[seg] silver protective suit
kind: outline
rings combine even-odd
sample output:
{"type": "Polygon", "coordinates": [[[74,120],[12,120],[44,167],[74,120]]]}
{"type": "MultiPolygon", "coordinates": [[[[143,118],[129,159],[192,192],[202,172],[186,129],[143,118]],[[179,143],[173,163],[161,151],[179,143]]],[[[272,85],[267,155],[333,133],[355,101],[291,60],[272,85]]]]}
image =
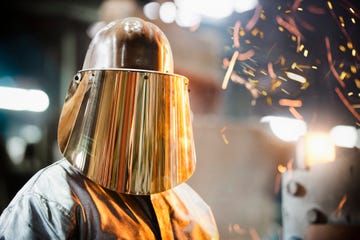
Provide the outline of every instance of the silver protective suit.
{"type": "Polygon", "coordinates": [[[67,160],[63,159],[40,171],[25,185],[0,216],[0,239],[127,239],[131,240],[144,239],[217,239],[217,229],[210,209],[196,193],[185,183],[174,188],[157,194],[143,195],[120,194],[102,187],[80,174],[67,160]]]}

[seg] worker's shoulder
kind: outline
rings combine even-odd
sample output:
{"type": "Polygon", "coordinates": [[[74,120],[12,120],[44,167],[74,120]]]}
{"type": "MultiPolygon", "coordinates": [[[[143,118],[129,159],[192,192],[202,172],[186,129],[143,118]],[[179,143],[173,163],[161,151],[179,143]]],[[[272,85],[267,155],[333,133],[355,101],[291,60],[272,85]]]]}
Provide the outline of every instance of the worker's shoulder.
{"type": "Polygon", "coordinates": [[[14,199],[31,198],[41,198],[42,201],[58,203],[65,206],[71,207],[73,203],[72,197],[72,193],[71,188],[69,184],[69,179],[73,178],[76,173],[70,163],[65,159],[61,159],[48,166],[41,169],[36,172],[17,193],[14,199]]]}

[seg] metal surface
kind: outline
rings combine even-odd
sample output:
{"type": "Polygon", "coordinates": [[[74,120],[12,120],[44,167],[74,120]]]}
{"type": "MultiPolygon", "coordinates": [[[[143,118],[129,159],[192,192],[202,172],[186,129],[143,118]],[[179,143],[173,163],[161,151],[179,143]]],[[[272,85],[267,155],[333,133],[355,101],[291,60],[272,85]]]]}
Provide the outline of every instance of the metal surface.
{"type": "Polygon", "coordinates": [[[310,239],[306,237],[306,233],[310,230],[311,239],[320,239],[315,237],[317,233],[319,237],[325,234],[320,231],[314,231],[314,229],[330,229],[330,226],[336,226],[336,228],[331,228],[332,231],[345,228],[350,231],[353,227],[360,228],[360,188],[359,184],[360,180],[360,170],[359,153],[357,149],[336,148],[336,160],[332,162],[317,164],[307,168],[301,169],[291,169],[284,173],[282,177],[282,203],[283,239],[310,239]],[[325,226],[329,224],[329,227],[318,228],[318,226],[325,226]],[[293,187],[296,182],[296,188],[293,187]]]}
{"type": "Polygon", "coordinates": [[[110,23],[96,34],[89,46],[83,65],[83,70],[92,69],[101,69],[124,68],[151,70],[167,73],[173,73],[173,58],[171,49],[168,40],[164,34],[156,25],[138,18],[127,18],[122,20],[118,20],[110,23]]]}
{"type": "Polygon", "coordinates": [[[166,74],[154,72],[121,69],[123,70],[111,70],[87,71],[81,72],[81,79],[75,78],[69,90],[69,95],[66,99],[60,119],[58,137],[60,149],[64,156],[88,177],[103,186],[121,193],[142,194],[147,194],[159,192],[172,188],[188,179],[192,174],[195,168],[195,154],[192,131],[188,93],[188,79],[178,75],[166,74]]]}

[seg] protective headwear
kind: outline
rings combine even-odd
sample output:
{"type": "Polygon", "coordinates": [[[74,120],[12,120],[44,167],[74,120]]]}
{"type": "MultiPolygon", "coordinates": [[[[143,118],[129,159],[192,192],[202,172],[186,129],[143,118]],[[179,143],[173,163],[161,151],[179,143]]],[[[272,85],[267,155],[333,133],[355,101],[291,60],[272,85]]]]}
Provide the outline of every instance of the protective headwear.
{"type": "Polygon", "coordinates": [[[145,195],[164,191],[172,188],[186,181],[192,174],[195,168],[195,152],[193,140],[188,92],[188,78],[173,73],[173,60],[170,45],[164,33],[155,25],[138,18],[127,18],[110,23],[96,34],[89,46],[84,62],[83,69],[76,74],[70,85],[60,118],[58,132],[58,141],[61,152],[77,169],[90,179],[104,187],[120,193],[136,194],[145,195]]]}

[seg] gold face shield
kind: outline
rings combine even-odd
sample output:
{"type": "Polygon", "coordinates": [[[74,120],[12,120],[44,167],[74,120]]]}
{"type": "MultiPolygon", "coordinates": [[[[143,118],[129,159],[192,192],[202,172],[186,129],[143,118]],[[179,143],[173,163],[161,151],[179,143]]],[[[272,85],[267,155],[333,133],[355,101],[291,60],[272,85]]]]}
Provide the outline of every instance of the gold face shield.
{"type": "MultiPolygon", "coordinates": [[[[164,47],[154,47],[149,50],[148,46],[139,44],[139,48],[130,49],[128,44],[122,47],[125,40],[119,32],[123,32],[130,23],[136,26],[135,30],[130,28],[126,30],[130,40],[138,39],[134,33],[143,33],[144,27],[148,29],[154,37],[150,37],[150,42],[154,40],[157,46],[167,41],[164,35],[154,34],[155,30],[160,31],[155,26],[138,19],[131,18],[106,28],[100,34],[102,38],[95,38],[91,44],[84,63],[85,69],[78,72],[71,84],[60,116],[58,132],[58,141],[60,149],[65,158],[69,161],[87,177],[106,188],[122,193],[137,194],[152,194],[170,189],[187,180],[192,174],[195,168],[195,152],[193,140],[188,92],[188,79],[182,76],[161,71],[172,71],[172,60],[171,51],[164,55],[164,47]],[[147,59],[143,63],[139,61],[129,60],[114,62],[114,59],[124,59],[134,52],[138,59],[147,59]],[[128,68],[123,67],[132,66],[132,62],[146,66],[155,66],[148,70],[128,68]],[[96,46],[101,46],[102,51],[108,47],[109,53],[104,60],[104,51],[98,58],[99,50],[96,46]],[[97,68],[101,62],[107,62],[108,68],[103,67],[97,68]],[[110,38],[116,41],[117,45],[105,40],[110,38]],[[148,60],[154,57],[155,64],[148,60]],[[147,48],[145,52],[140,49],[147,48]]],[[[145,31],[145,37],[151,35],[145,31]]],[[[166,51],[170,50],[167,44],[166,51]]]]}

